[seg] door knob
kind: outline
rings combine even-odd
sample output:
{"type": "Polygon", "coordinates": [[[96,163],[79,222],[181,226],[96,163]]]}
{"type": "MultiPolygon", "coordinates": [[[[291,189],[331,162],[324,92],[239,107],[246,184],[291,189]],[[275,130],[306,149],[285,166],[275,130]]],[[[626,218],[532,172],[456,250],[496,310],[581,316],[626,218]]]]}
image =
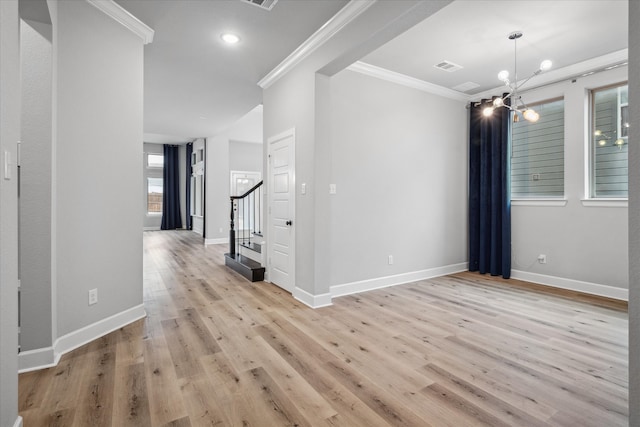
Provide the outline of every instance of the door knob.
{"type": "Polygon", "coordinates": [[[292,221],[291,220],[287,220],[285,224],[289,226],[293,225],[292,224],[292,221]]]}

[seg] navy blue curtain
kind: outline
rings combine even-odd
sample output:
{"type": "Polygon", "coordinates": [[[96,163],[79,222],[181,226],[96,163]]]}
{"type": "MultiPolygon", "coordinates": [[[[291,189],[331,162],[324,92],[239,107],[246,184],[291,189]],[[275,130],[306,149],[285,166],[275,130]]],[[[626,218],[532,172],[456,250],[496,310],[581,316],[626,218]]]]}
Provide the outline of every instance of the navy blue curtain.
{"type": "Polygon", "coordinates": [[[482,110],[488,105],[484,101],[477,105],[472,105],[470,109],[469,193],[469,270],[494,275],[500,275],[509,279],[511,270],[510,156],[510,142],[511,128],[510,111],[506,108],[497,108],[491,117],[484,117],[482,110]]]}
{"type": "Polygon", "coordinates": [[[192,165],[191,167],[193,148],[193,143],[187,143],[186,146],[186,199],[186,216],[185,221],[186,229],[192,230],[191,215],[191,183],[192,165]]]}
{"type": "Polygon", "coordinates": [[[163,189],[163,209],[161,227],[162,230],[168,230],[182,228],[182,224],[180,212],[179,179],[179,152],[178,146],[165,144],[164,149],[163,189]]]}

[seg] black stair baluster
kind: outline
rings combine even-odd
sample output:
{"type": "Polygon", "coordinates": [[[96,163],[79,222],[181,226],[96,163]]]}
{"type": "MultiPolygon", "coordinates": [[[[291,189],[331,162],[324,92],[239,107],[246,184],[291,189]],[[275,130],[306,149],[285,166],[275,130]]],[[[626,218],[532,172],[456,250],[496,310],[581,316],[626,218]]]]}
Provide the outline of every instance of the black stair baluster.
{"type": "Polygon", "coordinates": [[[235,257],[236,253],[235,240],[235,235],[234,212],[234,200],[232,197],[230,201],[231,202],[230,217],[229,243],[230,256],[235,257]]]}

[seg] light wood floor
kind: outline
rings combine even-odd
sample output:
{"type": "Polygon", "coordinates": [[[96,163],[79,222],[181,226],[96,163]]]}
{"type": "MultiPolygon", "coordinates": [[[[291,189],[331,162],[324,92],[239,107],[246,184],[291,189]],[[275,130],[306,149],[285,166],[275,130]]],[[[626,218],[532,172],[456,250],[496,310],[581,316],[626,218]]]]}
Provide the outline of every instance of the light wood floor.
{"type": "Polygon", "coordinates": [[[331,307],[313,310],[294,300],[289,294],[267,283],[250,283],[223,266],[223,246],[203,247],[191,232],[149,232],[145,234],[144,301],[148,317],[63,356],[56,368],[19,375],[19,404],[25,427],[46,426],[439,426],[582,426],[608,427],[628,425],[627,378],[627,314],[624,308],[596,299],[549,295],[511,282],[469,273],[459,274],[336,299],[331,307]]]}

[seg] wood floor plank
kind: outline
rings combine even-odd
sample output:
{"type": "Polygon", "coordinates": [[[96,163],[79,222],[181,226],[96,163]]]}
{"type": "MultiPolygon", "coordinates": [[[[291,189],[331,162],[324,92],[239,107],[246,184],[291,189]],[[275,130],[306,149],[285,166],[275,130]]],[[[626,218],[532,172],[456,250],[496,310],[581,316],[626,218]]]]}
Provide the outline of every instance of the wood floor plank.
{"type": "Polygon", "coordinates": [[[144,364],[139,362],[139,364],[122,366],[117,368],[115,383],[115,396],[119,396],[115,399],[115,404],[113,416],[113,425],[125,427],[146,427],[151,425],[144,364]]]}
{"type": "Polygon", "coordinates": [[[81,391],[73,425],[78,427],[100,425],[112,425],[114,401],[115,367],[116,348],[115,343],[116,333],[101,338],[89,344],[91,350],[87,352],[87,364],[81,382],[84,386],[81,391]]]}
{"type": "Polygon", "coordinates": [[[144,340],[145,355],[144,356],[145,378],[147,386],[147,394],[149,401],[150,413],[152,425],[157,426],[163,425],[167,423],[187,416],[181,391],[178,385],[176,372],[174,368],[172,359],[164,337],[144,340]]]}
{"type": "Polygon", "coordinates": [[[523,282],[465,272],[333,299],[333,306],[312,310],[277,286],[264,282],[250,283],[224,265],[225,245],[206,245],[195,232],[179,231],[144,232],[143,301],[148,316],[64,355],[56,367],[19,375],[19,409],[26,427],[54,426],[141,427],[241,426],[246,427],[308,426],[349,427],[431,426],[440,427],[512,426],[525,427],[625,427],[628,423],[628,312],[624,303],[523,282]]]}

